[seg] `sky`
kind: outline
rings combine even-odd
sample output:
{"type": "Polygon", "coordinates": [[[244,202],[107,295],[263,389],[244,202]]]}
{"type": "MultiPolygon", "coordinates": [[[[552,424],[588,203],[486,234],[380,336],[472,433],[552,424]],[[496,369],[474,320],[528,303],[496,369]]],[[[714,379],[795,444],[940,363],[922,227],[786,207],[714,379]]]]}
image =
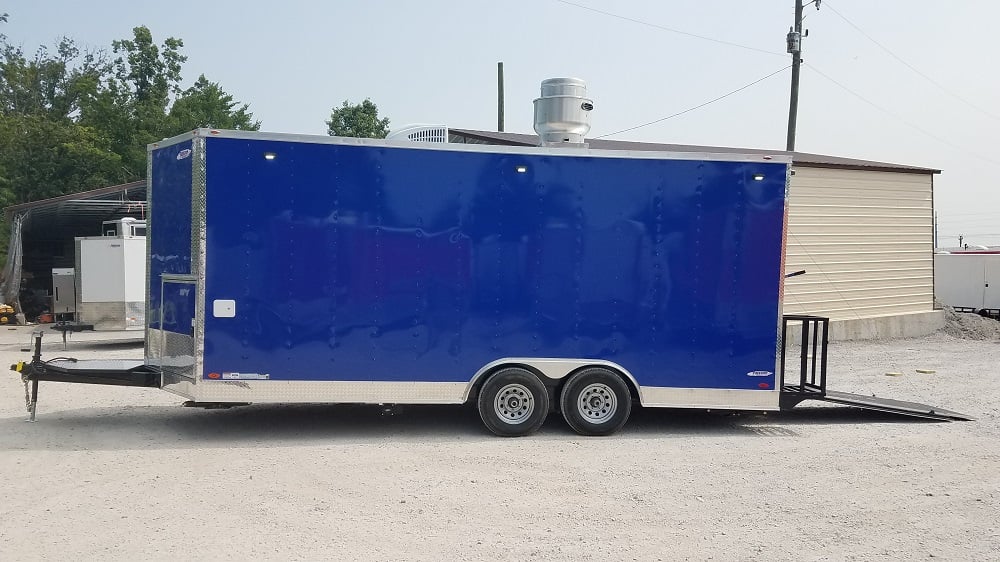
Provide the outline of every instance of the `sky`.
{"type": "MultiPolygon", "coordinates": [[[[497,61],[505,62],[505,130],[532,133],[532,103],[544,78],[568,76],[583,78],[594,101],[591,136],[604,135],[685,112],[678,116],[609,137],[614,139],[734,147],[784,149],[787,125],[790,73],[784,38],[793,20],[794,0],[716,0],[709,2],[670,0],[510,0],[228,1],[177,2],[18,0],[0,2],[10,20],[0,30],[29,53],[66,35],[89,47],[110,49],[112,40],[130,37],[133,26],[147,25],[158,43],[170,36],[184,40],[184,86],[203,74],[249,106],[266,131],[324,135],[331,108],[346,100],[372,99],[394,127],[415,123],[443,124],[455,128],[495,130],[497,126],[497,61]],[[698,109],[687,111],[777,72],[771,77],[698,109]]],[[[983,0],[917,1],[823,0],[819,10],[807,5],[796,150],[941,169],[934,181],[940,246],[957,245],[959,234],[970,244],[1000,244],[1000,153],[1000,76],[992,33],[979,23],[1000,21],[1000,4],[983,0]]]]}

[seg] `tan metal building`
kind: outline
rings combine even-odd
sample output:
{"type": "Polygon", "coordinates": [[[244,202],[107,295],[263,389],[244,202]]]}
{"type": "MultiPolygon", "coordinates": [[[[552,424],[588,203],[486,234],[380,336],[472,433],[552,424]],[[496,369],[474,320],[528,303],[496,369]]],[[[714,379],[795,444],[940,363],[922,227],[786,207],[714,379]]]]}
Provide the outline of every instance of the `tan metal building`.
{"type": "MultiPolygon", "coordinates": [[[[793,154],[793,174],[790,185],[786,272],[807,271],[786,281],[784,312],[827,316],[834,320],[831,329],[833,339],[852,339],[927,334],[943,324],[942,314],[934,309],[933,242],[933,177],[941,170],[797,152],[793,154]]],[[[775,151],[592,139],[587,142],[596,149],[706,153],[782,153],[775,151]]],[[[449,142],[537,146],[537,136],[511,133],[449,129],[449,142]]]]}
{"type": "Polygon", "coordinates": [[[788,279],[786,284],[785,313],[818,313],[837,320],[850,320],[925,313],[933,310],[933,171],[922,172],[844,167],[817,167],[796,161],[789,194],[789,225],[786,266],[789,271],[804,269],[808,274],[788,279]]]}

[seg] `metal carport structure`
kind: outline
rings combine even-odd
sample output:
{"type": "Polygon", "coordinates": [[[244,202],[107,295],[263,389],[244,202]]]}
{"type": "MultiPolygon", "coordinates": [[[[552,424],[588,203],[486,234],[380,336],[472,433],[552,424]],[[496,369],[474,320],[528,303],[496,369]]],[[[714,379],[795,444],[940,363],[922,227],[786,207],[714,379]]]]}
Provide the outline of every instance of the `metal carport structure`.
{"type": "Polygon", "coordinates": [[[30,318],[42,311],[46,303],[46,296],[52,285],[52,268],[75,266],[74,237],[100,235],[102,222],[125,217],[146,218],[146,180],[134,182],[65,195],[11,206],[4,210],[5,227],[10,228],[10,242],[0,290],[0,298],[30,318]]]}

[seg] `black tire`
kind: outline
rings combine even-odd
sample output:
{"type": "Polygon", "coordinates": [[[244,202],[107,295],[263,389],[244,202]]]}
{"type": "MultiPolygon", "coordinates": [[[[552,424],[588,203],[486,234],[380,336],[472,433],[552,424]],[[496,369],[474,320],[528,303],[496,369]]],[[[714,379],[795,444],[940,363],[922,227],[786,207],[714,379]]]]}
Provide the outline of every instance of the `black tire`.
{"type": "Polygon", "coordinates": [[[616,372],[600,367],[591,367],[578,372],[571,376],[562,388],[560,402],[563,417],[573,430],[581,435],[594,436],[609,435],[619,430],[627,421],[631,411],[632,399],[629,386],[616,372]]]}
{"type": "Polygon", "coordinates": [[[531,372],[521,368],[511,367],[502,369],[491,375],[480,390],[477,403],[481,419],[489,430],[498,436],[511,437],[528,435],[538,430],[544,422],[549,410],[549,399],[547,389],[540,379],[531,372]]]}

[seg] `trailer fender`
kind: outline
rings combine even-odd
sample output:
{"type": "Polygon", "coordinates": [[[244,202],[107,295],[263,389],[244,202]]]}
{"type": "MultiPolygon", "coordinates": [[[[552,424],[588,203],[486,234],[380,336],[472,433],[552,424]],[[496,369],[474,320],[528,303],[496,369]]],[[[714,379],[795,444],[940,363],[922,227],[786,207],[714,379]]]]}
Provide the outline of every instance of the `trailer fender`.
{"type": "Polygon", "coordinates": [[[463,403],[474,397],[479,388],[490,374],[501,368],[510,367],[521,367],[532,371],[545,383],[549,390],[553,405],[558,403],[557,391],[563,382],[572,374],[582,369],[596,366],[608,368],[620,374],[633,391],[633,397],[641,401],[640,387],[632,374],[620,365],[611,361],[590,359],[542,358],[533,358],[514,357],[499,359],[484,366],[473,376],[466,388],[463,398],[463,403]]]}

